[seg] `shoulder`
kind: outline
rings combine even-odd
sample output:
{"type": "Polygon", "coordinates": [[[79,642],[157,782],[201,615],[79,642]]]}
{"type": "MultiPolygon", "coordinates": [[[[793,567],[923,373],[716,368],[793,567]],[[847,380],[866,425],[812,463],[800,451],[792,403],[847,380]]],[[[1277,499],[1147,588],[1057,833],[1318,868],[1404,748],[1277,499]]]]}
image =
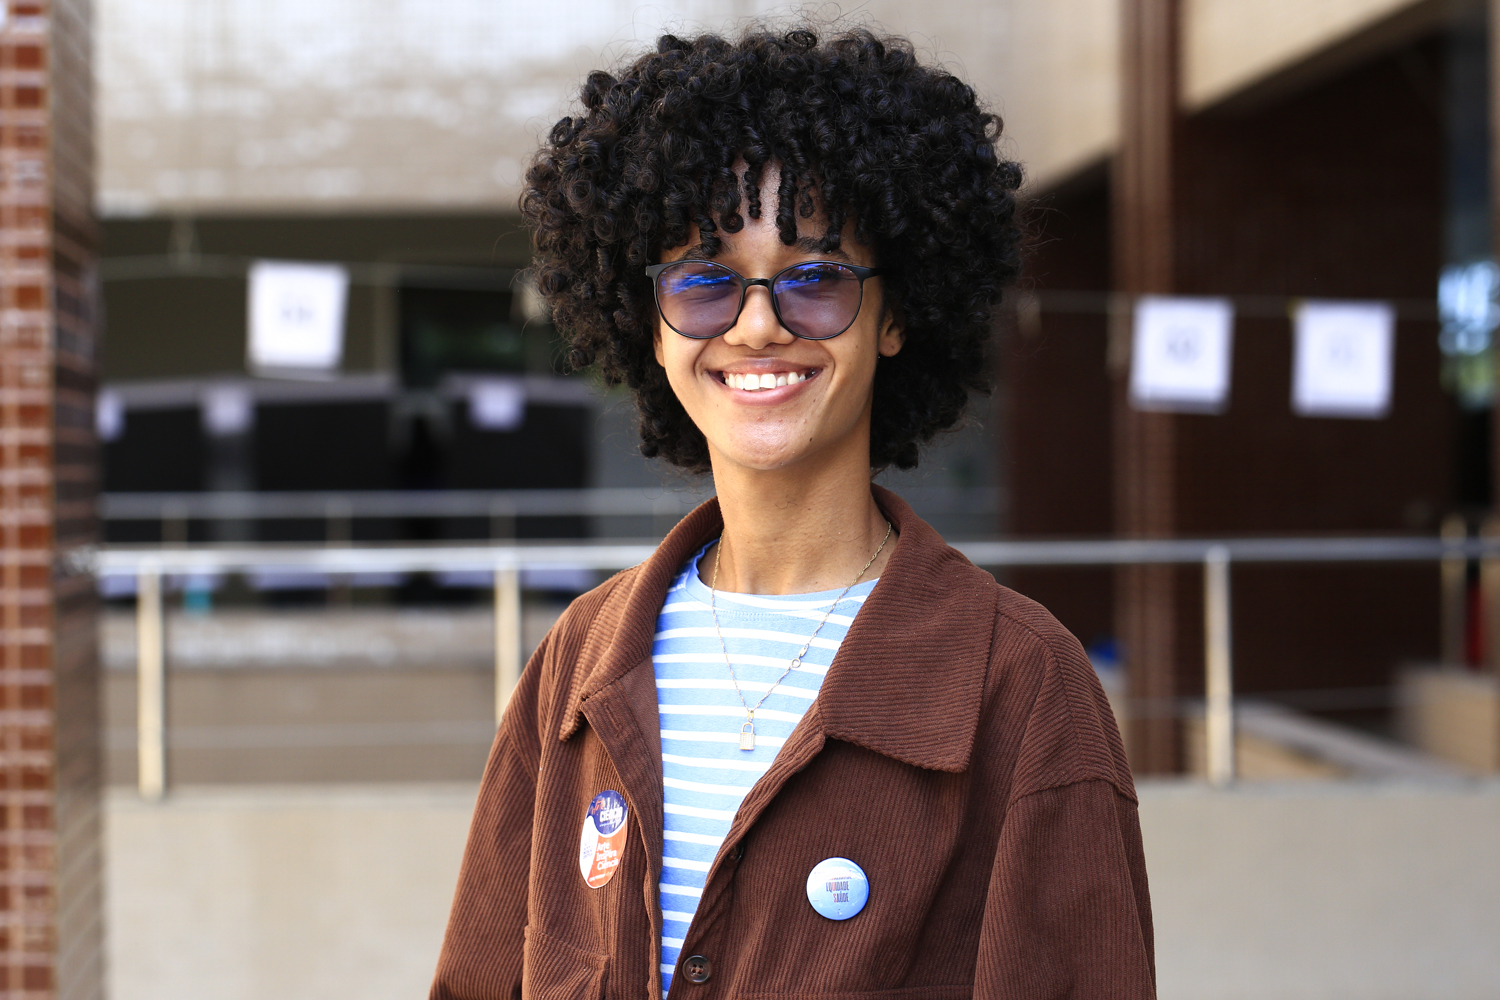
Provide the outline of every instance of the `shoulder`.
{"type": "Polygon", "coordinates": [[[545,717],[555,717],[576,697],[609,647],[618,636],[643,567],[639,565],[619,572],[573,600],[554,623],[528,668],[537,670],[538,695],[545,717]]]}
{"type": "Polygon", "coordinates": [[[1077,639],[1045,607],[1005,586],[939,537],[929,526],[912,516],[901,525],[908,545],[899,562],[894,561],[888,604],[899,605],[900,628],[886,632],[901,637],[907,650],[938,651],[931,665],[950,695],[965,693],[950,706],[949,725],[973,726],[972,753],[1005,763],[1011,798],[1084,781],[1105,780],[1133,800],[1134,789],[1117,724],[1095,670],[1077,639]]]}
{"type": "Polygon", "coordinates": [[[590,632],[609,627],[623,615],[627,597],[631,592],[643,566],[638,565],[616,573],[597,586],[574,599],[556,620],[549,635],[553,642],[562,646],[574,646],[586,640],[590,632]]]}
{"type": "Polygon", "coordinates": [[[997,583],[995,623],[987,695],[993,709],[1024,727],[1016,762],[1012,799],[1049,788],[1093,780],[1106,780],[1133,801],[1136,792],[1115,717],[1093,666],[1077,638],[1040,604],[997,583]]]}

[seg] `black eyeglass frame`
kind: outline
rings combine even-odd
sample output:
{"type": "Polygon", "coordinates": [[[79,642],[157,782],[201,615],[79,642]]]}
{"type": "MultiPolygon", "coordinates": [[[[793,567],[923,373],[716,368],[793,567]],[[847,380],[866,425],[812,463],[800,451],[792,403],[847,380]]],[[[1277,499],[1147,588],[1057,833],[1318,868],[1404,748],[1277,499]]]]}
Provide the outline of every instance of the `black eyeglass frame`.
{"type": "Polygon", "coordinates": [[[646,267],[645,274],[651,279],[654,303],[664,323],[681,336],[696,340],[709,340],[725,334],[736,325],[743,310],[748,289],[753,286],[764,286],[770,295],[773,311],[782,327],[798,338],[818,341],[832,339],[847,331],[857,319],[863,304],[863,286],[866,279],[883,275],[887,270],[879,267],[866,267],[838,260],[814,260],[800,261],[785,267],[768,278],[747,278],[725,264],[700,258],[683,258],[646,267]],[[783,319],[773,284],[785,273],[799,267],[821,264],[844,268],[853,273],[859,281],[859,300],[850,321],[837,332],[819,337],[809,337],[797,332],[783,319]],[[659,276],[669,268],[690,263],[711,264],[727,271],[738,280],[740,298],[733,320],[721,330],[709,336],[700,336],[684,332],[671,324],[661,306],[659,276]]]}

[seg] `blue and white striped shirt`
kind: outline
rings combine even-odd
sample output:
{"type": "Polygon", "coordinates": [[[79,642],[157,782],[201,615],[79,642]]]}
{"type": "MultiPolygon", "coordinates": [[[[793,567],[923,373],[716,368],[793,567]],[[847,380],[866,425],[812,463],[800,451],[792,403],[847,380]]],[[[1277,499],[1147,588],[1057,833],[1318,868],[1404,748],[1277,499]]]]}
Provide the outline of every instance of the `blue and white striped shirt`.
{"type": "MultiPolygon", "coordinates": [[[[660,901],[663,917],[661,968],[664,995],[669,990],[680,951],[712,863],[746,794],[771,765],[788,737],[812,703],[852,621],[877,581],[869,580],[853,587],[829,616],[798,669],[787,675],[755,713],[755,750],[739,750],[739,736],[746,714],[731,680],[710,611],[710,590],[697,575],[702,549],[689,561],[666,594],[652,648],[659,705],[664,783],[664,843],[660,901]]],[[[716,601],[720,629],[746,703],[753,707],[782,674],[839,594],[836,590],[813,594],[760,596],[719,592],[716,601]]]]}

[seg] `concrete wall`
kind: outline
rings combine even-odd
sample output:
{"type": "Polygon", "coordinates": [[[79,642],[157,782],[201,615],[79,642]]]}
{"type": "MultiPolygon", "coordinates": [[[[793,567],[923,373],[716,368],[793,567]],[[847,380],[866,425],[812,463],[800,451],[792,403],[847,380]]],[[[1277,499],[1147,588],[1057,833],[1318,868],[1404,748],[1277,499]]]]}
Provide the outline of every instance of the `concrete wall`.
{"type": "MultiPolygon", "coordinates": [[[[1316,782],[1213,792],[1198,784],[1150,783],[1141,787],[1142,818],[1156,919],[1160,997],[1173,1000],[1492,1000],[1500,970],[1500,854],[1493,849],[1500,822],[1500,784],[1396,785],[1316,782]]],[[[386,787],[324,786],[178,790],[162,806],[143,805],[127,790],[112,792],[108,809],[110,994],[116,1000],[238,1000],[410,999],[424,994],[435,961],[474,795],[472,784],[386,787]]]]}
{"type": "MultiPolygon", "coordinates": [[[[101,204],[106,215],[287,210],[508,209],[514,206],[525,161],[543,134],[570,104],[585,73],[639,51],[663,31],[723,30],[745,16],[785,15],[798,7],[768,0],[682,0],[643,7],[627,0],[579,0],[562,19],[548,6],[486,0],[445,0],[441,4],[386,0],[100,0],[101,204]]],[[[1007,89],[1010,52],[1052,71],[1079,71],[1078,55],[1041,52],[1010,30],[1012,4],[968,3],[919,7],[886,0],[865,5],[842,24],[873,24],[912,35],[924,50],[972,77],[989,97],[1007,89]]],[[[1067,0],[1055,9],[1083,15],[1082,24],[1094,33],[1111,0],[1067,0]]]]}
{"type": "Polygon", "coordinates": [[[1321,53],[1394,18],[1403,18],[1403,28],[1416,29],[1435,20],[1442,13],[1441,4],[1419,0],[1257,0],[1252,4],[1241,0],[1183,0],[1183,42],[1182,99],[1190,110],[1212,104],[1302,61],[1316,59],[1321,53]],[[1405,17],[1422,7],[1424,18],[1405,17]]]}
{"type": "Polygon", "coordinates": [[[452,894],[474,794],[474,785],[369,789],[354,786],[178,792],[162,807],[144,806],[129,793],[115,793],[108,810],[108,900],[109,996],[114,1000],[330,1000],[409,1000],[426,995],[452,894]]]}
{"type": "MultiPolygon", "coordinates": [[[[566,110],[584,74],[640,50],[662,31],[722,30],[745,17],[784,17],[802,7],[826,21],[830,8],[759,0],[676,0],[644,6],[622,0],[580,0],[563,20],[537,5],[485,0],[365,0],[98,0],[100,207],[110,215],[258,211],[512,209],[525,163],[539,136],[566,110]]],[[[1025,162],[1035,186],[1046,187],[1107,155],[1117,137],[1117,0],[991,0],[919,5],[873,0],[837,23],[868,25],[911,36],[925,54],[954,68],[1006,117],[1012,154],[1025,162]]],[[[1419,7],[1440,15],[1438,0],[1184,0],[1184,92],[1188,107],[1209,105],[1419,7]]]]}

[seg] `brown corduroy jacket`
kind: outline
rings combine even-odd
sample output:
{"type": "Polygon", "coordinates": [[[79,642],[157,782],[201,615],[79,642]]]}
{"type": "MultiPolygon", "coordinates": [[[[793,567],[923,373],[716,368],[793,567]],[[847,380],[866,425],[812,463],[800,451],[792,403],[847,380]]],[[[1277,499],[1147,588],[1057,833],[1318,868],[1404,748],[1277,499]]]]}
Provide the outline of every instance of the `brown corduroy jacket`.
{"type": "MultiPolygon", "coordinates": [[[[701,984],[676,974],[669,1000],[920,1000],[1154,997],[1152,922],[1132,778],[1108,703],[1079,643],[1040,606],[1004,588],[949,547],[895,495],[877,488],[875,498],[900,534],[887,567],[854,621],[813,705],[740,809],[712,867],[680,954],[703,957],[701,984]],[[805,896],[808,872],[830,856],[854,860],[869,876],[869,902],[856,917],[838,922],[815,913],[805,896]]],[[[687,557],[722,530],[716,500],[684,518],[647,563],[621,573],[572,604],[527,664],[487,763],[431,997],[435,1000],[659,1000],[663,791],[656,690],[651,655],[655,625],[667,588],[687,557]],[[591,799],[606,789],[621,792],[629,809],[622,858],[608,884],[590,889],[579,871],[580,830],[591,799]]]]}

